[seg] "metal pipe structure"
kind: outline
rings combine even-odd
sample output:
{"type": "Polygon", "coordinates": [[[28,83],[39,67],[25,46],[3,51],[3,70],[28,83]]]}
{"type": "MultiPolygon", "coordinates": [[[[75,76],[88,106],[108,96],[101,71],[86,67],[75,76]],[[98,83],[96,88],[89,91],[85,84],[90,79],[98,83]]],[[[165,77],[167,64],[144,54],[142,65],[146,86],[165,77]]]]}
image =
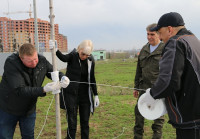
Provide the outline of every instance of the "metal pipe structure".
{"type": "Polygon", "coordinates": [[[38,39],[38,30],[37,17],[36,3],[36,0],[33,0],[33,4],[34,14],[34,21],[35,33],[35,37],[34,35],[35,41],[35,46],[38,52],[39,52],[39,48],[38,39]]]}
{"type": "MultiPolygon", "coordinates": [[[[60,107],[59,94],[55,94],[55,101],[56,105],[55,103],[56,111],[56,134],[57,132],[56,136],[56,139],[61,139],[61,128],[60,113],[60,107]]],[[[55,16],[53,12],[53,0],[49,0],[49,4],[50,14],[49,19],[50,17],[50,24],[51,32],[50,39],[54,41],[53,42],[55,42],[55,38],[54,23],[54,20],[55,16]]],[[[52,57],[53,71],[57,71],[56,59],[55,48],[55,43],[54,44],[54,46],[52,50],[52,57]]]]}

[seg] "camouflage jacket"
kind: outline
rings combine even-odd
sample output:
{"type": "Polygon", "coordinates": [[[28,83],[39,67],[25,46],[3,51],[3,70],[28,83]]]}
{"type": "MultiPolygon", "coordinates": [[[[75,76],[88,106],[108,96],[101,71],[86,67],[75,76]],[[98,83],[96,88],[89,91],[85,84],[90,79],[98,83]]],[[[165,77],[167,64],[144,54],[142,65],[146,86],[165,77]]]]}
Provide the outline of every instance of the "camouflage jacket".
{"type": "Polygon", "coordinates": [[[138,57],[138,61],[137,66],[135,78],[135,88],[145,89],[150,88],[151,88],[154,83],[156,80],[158,76],[159,72],[159,61],[161,58],[162,52],[164,47],[164,43],[161,42],[157,48],[151,53],[150,52],[150,44],[148,43],[144,46],[143,47],[138,57]]]}

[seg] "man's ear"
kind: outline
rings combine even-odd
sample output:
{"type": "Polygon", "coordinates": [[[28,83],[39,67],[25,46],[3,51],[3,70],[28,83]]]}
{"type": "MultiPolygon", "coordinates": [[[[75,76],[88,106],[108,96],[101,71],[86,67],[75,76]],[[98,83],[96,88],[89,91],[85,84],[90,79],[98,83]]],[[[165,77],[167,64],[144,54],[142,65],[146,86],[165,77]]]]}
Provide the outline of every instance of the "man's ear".
{"type": "Polygon", "coordinates": [[[171,36],[177,35],[175,34],[177,33],[176,30],[173,28],[175,27],[169,26],[168,25],[168,30],[171,36]]]}
{"type": "Polygon", "coordinates": [[[172,26],[168,26],[168,30],[170,34],[171,33],[173,32],[173,27],[172,26]]]}

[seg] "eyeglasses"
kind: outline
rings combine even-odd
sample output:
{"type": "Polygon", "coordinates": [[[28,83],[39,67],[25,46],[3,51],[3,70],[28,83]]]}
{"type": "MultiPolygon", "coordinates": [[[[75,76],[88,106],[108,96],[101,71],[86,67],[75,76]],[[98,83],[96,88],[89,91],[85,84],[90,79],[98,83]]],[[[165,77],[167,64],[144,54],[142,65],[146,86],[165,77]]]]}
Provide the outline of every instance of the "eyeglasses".
{"type": "Polygon", "coordinates": [[[88,57],[92,55],[88,55],[82,52],[81,53],[82,56],[87,56],[88,57]]]}

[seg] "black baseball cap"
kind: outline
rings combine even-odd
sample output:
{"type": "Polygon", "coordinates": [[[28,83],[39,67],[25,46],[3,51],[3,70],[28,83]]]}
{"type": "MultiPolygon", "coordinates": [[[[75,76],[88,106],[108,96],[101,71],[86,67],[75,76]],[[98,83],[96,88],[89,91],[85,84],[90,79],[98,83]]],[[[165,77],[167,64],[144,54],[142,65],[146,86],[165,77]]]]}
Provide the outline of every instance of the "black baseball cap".
{"type": "Polygon", "coordinates": [[[151,28],[150,31],[158,31],[160,28],[170,26],[174,27],[181,26],[185,25],[184,21],[182,17],[179,13],[173,12],[169,12],[171,13],[167,13],[161,16],[156,27],[151,28]]]}

